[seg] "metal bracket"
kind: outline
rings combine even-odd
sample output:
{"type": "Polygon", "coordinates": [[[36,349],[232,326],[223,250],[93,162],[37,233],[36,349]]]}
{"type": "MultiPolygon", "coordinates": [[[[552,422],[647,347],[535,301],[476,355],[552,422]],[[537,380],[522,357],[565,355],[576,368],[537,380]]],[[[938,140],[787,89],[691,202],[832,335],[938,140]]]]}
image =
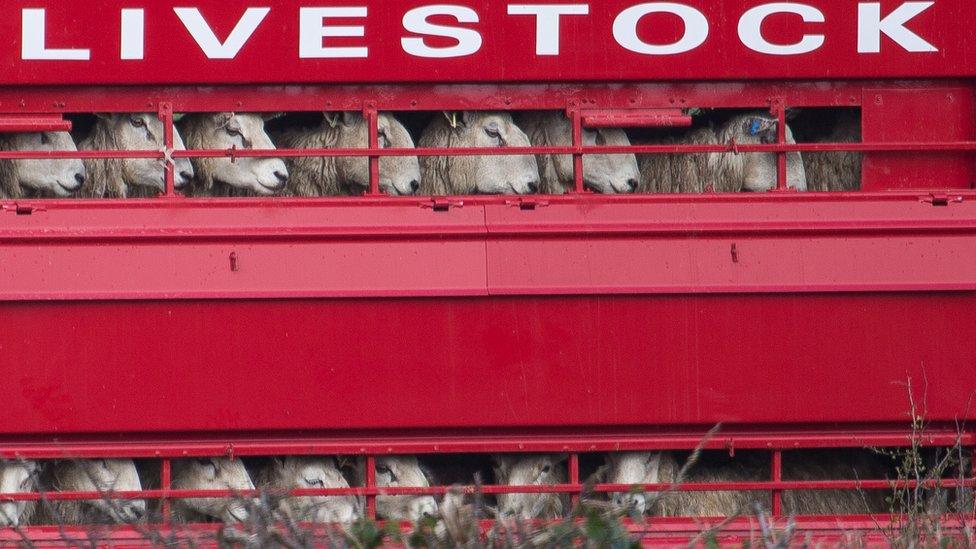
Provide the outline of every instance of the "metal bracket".
{"type": "Polygon", "coordinates": [[[516,200],[510,200],[506,201],[506,205],[513,207],[516,207],[524,211],[533,211],[539,208],[547,207],[551,204],[547,201],[530,198],[519,198],[516,200]]]}
{"type": "Polygon", "coordinates": [[[46,208],[42,206],[38,206],[30,204],[24,204],[15,203],[11,204],[2,204],[2,210],[4,211],[14,213],[17,215],[31,215],[36,212],[46,211],[46,208]]]}
{"type": "Polygon", "coordinates": [[[950,195],[946,193],[931,193],[928,195],[920,197],[920,202],[930,204],[933,206],[942,207],[946,207],[953,203],[964,203],[964,197],[960,195],[950,195]]]}
{"type": "Polygon", "coordinates": [[[430,200],[421,203],[420,206],[426,209],[430,209],[436,212],[446,212],[453,208],[461,208],[464,206],[464,202],[460,200],[444,198],[442,197],[435,197],[430,200]]]}

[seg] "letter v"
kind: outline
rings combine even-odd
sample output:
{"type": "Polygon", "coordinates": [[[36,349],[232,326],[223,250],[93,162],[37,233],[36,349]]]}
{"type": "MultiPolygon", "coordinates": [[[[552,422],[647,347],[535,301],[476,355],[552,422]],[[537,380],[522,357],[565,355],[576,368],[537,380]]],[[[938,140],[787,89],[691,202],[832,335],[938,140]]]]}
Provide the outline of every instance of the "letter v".
{"type": "Polygon", "coordinates": [[[248,8],[231,33],[222,44],[197,8],[174,8],[175,12],[184,25],[206,56],[211,59],[234,59],[241,49],[250,38],[269,12],[271,8],[248,8]]]}

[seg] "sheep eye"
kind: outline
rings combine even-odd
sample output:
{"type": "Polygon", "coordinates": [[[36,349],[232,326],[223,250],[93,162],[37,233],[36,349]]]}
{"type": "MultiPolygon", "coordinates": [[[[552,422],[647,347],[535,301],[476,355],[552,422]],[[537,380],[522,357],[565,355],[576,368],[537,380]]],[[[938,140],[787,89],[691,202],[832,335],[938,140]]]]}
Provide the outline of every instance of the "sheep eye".
{"type": "Polygon", "coordinates": [[[552,468],[551,467],[550,465],[545,465],[542,469],[542,473],[544,474],[548,474],[550,473],[552,468]]]}
{"type": "Polygon", "coordinates": [[[130,122],[132,126],[139,128],[145,127],[146,125],[145,121],[141,118],[135,117],[130,119],[130,122]]]}
{"type": "Polygon", "coordinates": [[[380,132],[378,135],[378,142],[381,148],[389,148],[389,141],[387,136],[385,132],[380,132]]]}
{"type": "Polygon", "coordinates": [[[498,139],[501,137],[500,132],[498,128],[493,126],[485,128],[485,133],[490,137],[494,139],[498,139]]]}
{"type": "Polygon", "coordinates": [[[390,477],[390,482],[396,482],[397,478],[389,467],[381,466],[377,466],[376,470],[379,475],[385,475],[390,477]]]}
{"type": "Polygon", "coordinates": [[[311,479],[305,478],[304,481],[308,486],[320,488],[324,488],[324,481],[320,479],[311,479]]]}
{"type": "Polygon", "coordinates": [[[40,133],[40,141],[42,145],[46,145],[50,143],[50,138],[47,133],[40,133]]]}

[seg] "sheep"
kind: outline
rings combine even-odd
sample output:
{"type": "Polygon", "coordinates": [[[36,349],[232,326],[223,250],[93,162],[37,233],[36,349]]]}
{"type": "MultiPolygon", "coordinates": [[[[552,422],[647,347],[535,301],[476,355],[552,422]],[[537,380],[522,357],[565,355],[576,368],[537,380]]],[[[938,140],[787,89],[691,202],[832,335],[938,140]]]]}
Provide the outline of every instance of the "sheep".
{"type": "MultiPolygon", "coordinates": [[[[262,472],[262,487],[275,490],[338,488],[348,488],[349,484],[340,470],[335,458],[315,457],[287,457],[282,459],[274,459],[262,472]]],[[[360,501],[354,496],[302,496],[283,498],[278,509],[294,520],[326,523],[351,523],[362,517],[360,501]]]]}
{"type": "MultiPolygon", "coordinates": [[[[394,487],[430,487],[429,475],[421,466],[418,459],[413,456],[382,456],[376,458],[376,485],[381,488],[394,487]]],[[[415,523],[427,517],[436,517],[438,513],[438,503],[432,496],[378,496],[376,499],[377,515],[379,519],[398,521],[410,521],[415,523]]]]}
{"type": "MultiPolygon", "coordinates": [[[[129,459],[87,459],[58,461],[49,465],[43,475],[42,486],[49,492],[95,492],[100,493],[142,491],[142,486],[135,463],[129,459]]],[[[72,501],[56,500],[43,505],[42,523],[71,525],[105,523],[130,524],[141,520],[146,514],[146,500],[110,500],[105,497],[93,500],[72,501]]]]}
{"type": "MultiPolygon", "coordinates": [[[[87,180],[81,191],[81,196],[91,198],[151,198],[165,191],[165,177],[164,164],[157,159],[145,158],[123,159],[86,159],[84,163],[87,174],[87,180]]],[[[81,150],[161,150],[164,146],[163,123],[158,116],[148,113],[99,115],[90,135],[79,144],[81,150]]],[[[174,183],[177,190],[181,189],[193,179],[193,167],[188,158],[174,159],[174,183]]],[[[184,150],[185,146],[179,133],[174,127],[173,144],[175,150],[184,150]]]]}
{"type": "MultiPolygon", "coordinates": [[[[15,199],[39,197],[52,197],[63,198],[72,196],[81,188],[85,181],[85,168],[81,159],[53,159],[11,160],[0,160],[0,199],[15,199]]],[[[0,134],[0,151],[77,151],[76,144],[68,132],[37,132],[30,133],[0,134]]]]}
{"type": "MultiPolygon", "coordinates": [[[[537,159],[532,155],[503,156],[425,156],[420,159],[421,175],[421,195],[512,194],[533,194],[538,192],[540,183],[537,159]]],[[[436,117],[423,132],[419,145],[426,148],[496,147],[529,147],[530,142],[527,136],[514,122],[510,114],[498,112],[463,112],[436,117]]]]}
{"type": "MultiPolygon", "coordinates": [[[[593,192],[604,194],[620,194],[633,193],[639,185],[640,177],[636,156],[632,154],[595,154],[583,156],[583,184],[593,192]]],[[[558,146],[563,147],[572,145],[572,122],[557,111],[525,112],[516,117],[516,122],[530,138],[533,146],[547,147],[558,146]]],[[[565,194],[575,188],[573,156],[569,155],[539,155],[537,159],[540,169],[542,194],[565,194]]],[[[583,128],[583,145],[595,146],[630,146],[631,142],[623,129],[600,129],[592,130],[583,128]]]]}
{"type": "MultiPolygon", "coordinates": [[[[567,474],[565,468],[566,456],[546,455],[529,455],[525,456],[494,456],[494,475],[496,485],[526,486],[545,485],[558,485],[567,483],[567,474]]],[[[514,517],[526,520],[539,519],[552,519],[561,518],[569,509],[569,501],[565,494],[543,493],[545,494],[498,494],[498,517],[503,518],[514,517]]]]}
{"type": "MultiPolygon", "coordinates": [[[[278,158],[202,158],[193,160],[194,180],[188,188],[190,196],[259,196],[280,195],[285,190],[288,179],[288,171],[284,161],[278,158]]],[[[180,122],[179,127],[188,149],[235,149],[275,150],[275,146],[265,130],[265,117],[258,114],[223,112],[217,113],[187,115],[180,122]]]]}
{"type": "MultiPolygon", "coordinates": [[[[659,495],[638,493],[614,494],[615,503],[632,509],[639,514],[649,513],[658,516],[730,516],[740,513],[750,513],[756,503],[768,511],[771,507],[771,494],[765,491],[675,492],[659,495]]],[[[884,499],[878,491],[835,490],[821,491],[783,491],[783,511],[788,515],[858,514],[884,512],[884,499]]],[[[669,484],[677,482],[681,466],[673,452],[630,452],[607,455],[608,476],[610,483],[631,485],[650,484],[669,484]]],[[[853,470],[860,479],[865,473],[871,476],[877,474],[873,463],[860,458],[848,464],[834,456],[810,452],[796,455],[787,454],[784,458],[783,480],[826,480],[851,476],[853,470]]],[[[685,483],[731,482],[752,482],[769,480],[768,466],[749,459],[737,459],[712,463],[698,463],[687,472],[685,483]]]]}
{"type": "MultiPolygon", "coordinates": [[[[675,492],[662,495],[638,493],[614,494],[613,499],[616,504],[629,509],[638,514],[648,513],[655,516],[730,516],[740,513],[750,513],[754,502],[760,502],[764,508],[769,509],[769,495],[764,492],[731,491],[711,492],[675,492]]],[[[608,476],[610,484],[667,484],[676,482],[681,468],[675,455],[670,452],[631,452],[607,455],[608,476]]],[[[763,480],[762,474],[754,464],[746,464],[738,460],[711,467],[698,465],[688,472],[686,482],[749,481],[763,480]]]]}
{"type": "MultiPolygon", "coordinates": [[[[862,155],[857,152],[844,151],[846,152],[804,152],[805,172],[809,191],[817,192],[840,191],[855,191],[861,188],[861,169],[862,155]]],[[[855,110],[841,115],[831,133],[820,141],[831,143],[861,143],[861,120],[855,110]]]]}
{"type": "MultiPolygon", "coordinates": [[[[206,458],[174,460],[172,464],[172,478],[171,485],[174,490],[218,490],[247,491],[256,489],[241,459],[221,457],[222,458],[206,458]]],[[[247,501],[251,498],[233,497],[231,498],[210,498],[178,499],[173,501],[173,517],[175,521],[186,522],[194,522],[201,518],[206,519],[214,519],[228,523],[243,522],[247,521],[249,515],[247,501]]]]}
{"type": "MultiPolygon", "coordinates": [[[[39,490],[39,482],[40,466],[37,462],[28,460],[0,462],[0,494],[35,493],[39,490]]],[[[23,501],[0,502],[0,527],[18,526],[31,523],[34,517],[37,506],[37,501],[23,501]]]]}
{"type": "MultiPolygon", "coordinates": [[[[369,160],[364,157],[300,157],[286,160],[290,176],[288,186],[291,195],[306,197],[348,195],[352,196],[361,195],[369,190],[370,182],[369,160]]],[[[321,125],[312,129],[291,129],[276,135],[275,140],[279,147],[293,149],[364,148],[368,145],[368,123],[360,113],[345,112],[341,115],[326,115],[321,125]]],[[[379,188],[389,196],[414,195],[420,188],[420,169],[418,159],[414,156],[402,157],[381,157],[379,163],[379,188]]],[[[382,148],[412,149],[415,145],[406,128],[390,114],[381,113],[377,119],[379,143],[382,148]]]]}
{"type": "MultiPolygon", "coordinates": [[[[640,160],[641,183],[638,191],[642,193],[704,193],[710,186],[714,192],[765,192],[776,188],[778,180],[777,155],[773,153],[716,153],[654,154],[641,155],[640,160]]],[[[678,143],[704,145],[736,143],[741,144],[765,144],[776,143],[778,122],[776,118],[764,113],[757,112],[735,116],[717,128],[710,127],[693,130],[680,139],[666,140],[668,144],[678,143]]],[[[807,191],[802,155],[798,152],[787,153],[787,185],[798,191],[807,191]]],[[[786,143],[795,143],[791,129],[786,127],[786,143]]]]}

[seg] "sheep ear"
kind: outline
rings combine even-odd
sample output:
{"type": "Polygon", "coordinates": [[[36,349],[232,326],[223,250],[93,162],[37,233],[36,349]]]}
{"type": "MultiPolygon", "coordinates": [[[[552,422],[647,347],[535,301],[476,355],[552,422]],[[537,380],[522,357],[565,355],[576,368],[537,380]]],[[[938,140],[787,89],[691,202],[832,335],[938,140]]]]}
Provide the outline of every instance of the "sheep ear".
{"type": "Polygon", "coordinates": [[[466,126],[470,125],[474,117],[472,111],[462,111],[459,116],[460,123],[466,126]]]}
{"type": "Polygon", "coordinates": [[[105,120],[110,120],[114,114],[110,113],[94,113],[94,114],[98,119],[105,120]]]}
{"type": "Polygon", "coordinates": [[[551,456],[553,465],[560,465],[563,463],[568,461],[569,455],[567,454],[555,454],[551,456]]]}
{"type": "Polygon", "coordinates": [[[266,122],[280,118],[284,117],[285,113],[281,112],[272,112],[270,113],[262,113],[261,115],[262,119],[266,122]]]}
{"type": "Polygon", "coordinates": [[[363,114],[355,111],[342,111],[342,121],[343,125],[347,127],[351,127],[360,124],[363,120],[363,114]]]}

